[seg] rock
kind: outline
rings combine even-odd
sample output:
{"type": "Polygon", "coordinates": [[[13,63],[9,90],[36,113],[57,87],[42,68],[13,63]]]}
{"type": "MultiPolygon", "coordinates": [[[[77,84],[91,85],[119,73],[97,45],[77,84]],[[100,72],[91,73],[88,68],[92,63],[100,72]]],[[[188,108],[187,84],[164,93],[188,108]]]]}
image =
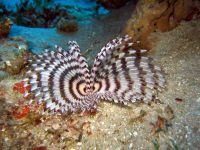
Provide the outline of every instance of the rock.
{"type": "Polygon", "coordinates": [[[1,85],[0,86],[0,99],[5,99],[5,96],[7,92],[5,88],[1,85]]]}
{"type": "Polygon", "coordinates": [[[155,32],[158,30],[162,32],[168,31],[172,29],[178,25],[183,20],[191,20],[196,15],[200,13],[200,2],[197,0],[190,1],[186,0],[173,0],[175,1],[167,0],[158,1],[154,0],[151,1],[147,0],[139,0],[136,6],[136,12],[128,22],[127,25],[125,29],[125,33],[133,37],[134,37],[135,44],[134,46],[137,50],[138,46],[139,48],[143,48],[150,49],[151,47],[148,40],[148,35],[153,32],[155,32]],[[136,41],[141,41],[138,45],[136,41]]]}
{"type": "Polygon", "coordinates": [[[61,136],[65,137],[69,137],[67,138],[75,140],[77,141],[81,138],[82,134],[82,133],[79,129],[70,127],[68,128],[68,132],[63,132],[61,136]]]}
{"type": "Polygon", "coordinates": [[[134,148],[133,147],[133,143],[130,143],[128,147],[130,149],[134,148]]]}
{"type": "Polygon", "coordinates": [[[61,18],[58,22],[56,26],[56,27],[59,31],[68,32],[66,33],[70,32],[74,32],[78,30],[78,26],[76,22],[76,21],[63,18],[61,18]]]}
{"type": "Polygon", "coordinates": [[[175,117],[173,109],[168,105],[164,108],[164,114],[166,118],[166,119],[170,120],[174,118],[175,117]]]}
{"type": "Polygon", "coordinates": [[[10,31],[12,23],[10,19],[6,18],[7,19],[0,19],[0,38],[5,37],[7,37],[10,31]]]}
{"type": "Polygon", "coordinates": [[[120,7],[124,5],[125,5],[126,2],[130,0],[97,0],[97,2],[102,4],[105,8],[112,9],[114,8],[115,9],[120,7]]]}
{"type": "Polygon", "coordinates": [[[1,59],[0,64],[0,70],[8,73],[12,75],[19,74],[21,71],[25,66],[27,62],[28,54],[28,50],[27,52],[28,47],[26,41],[25,41],[21,38],[14,38],[10,39],[6,39],[0,40],[0,55],[1,59]]]}
{"type": "Polygon", "coordinates": [[[53,124],[52,127],[54,130],[58,130],[60,127],[61,126],[57,123],[55,124],[53,124]]]}

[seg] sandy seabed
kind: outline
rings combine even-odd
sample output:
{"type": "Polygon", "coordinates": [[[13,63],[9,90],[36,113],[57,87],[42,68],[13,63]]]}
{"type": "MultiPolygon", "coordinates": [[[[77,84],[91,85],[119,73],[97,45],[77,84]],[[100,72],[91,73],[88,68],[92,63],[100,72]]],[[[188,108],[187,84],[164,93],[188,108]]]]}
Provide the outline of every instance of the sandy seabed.
{"type": "MultiPolygon", "coordinates": [[[[14,118],[10,112],[10,105],[22,96],[12,92],[12,85],[22,77],[12,76],[2,78],[0,82],[0,86],[5,88],[5,92],[1,93],[5,98],[0,100],[0,149],[53,149],[51,150],[60,149],[136,149],[140,150],[153,149],[190,149],[195,150],[200,149],[200,76],[200,20],[195,20],[190,22],[183,22],[176,28],[171,31],[163,33],[156,32],[150,36],[153,46],[149,54],[154,60],[154,62],[164,70],[167,83],[166,89],[158,95],[159,101],[153,102],[149,105],[145,104],[133,104],[128,107],[123,107],[109,103],[101,103],[96,114],[92,116],[82,114],[62,115],[41,115],[32,111],[27,118],[18,120],[14,118]]],[[[111,38],[116,34],[121,33],[123,23],[112,19],[108,22],[113,22],[113,24],[108,24],[98,23],[103,25],[95,29],[95,25],[91,26],[93,30],[84,33],[86,28],[80,29],[78,34],[85,35],[78,39],[78,35],[72,35],[73,39],[77,39],[82,47],[86,49],[91,49],[95,50],[85,53],[90,62],[98,51],[99,47],[105,44],[105,41],[111,38]],[[110,30],[102,28],[115,26],[119,26],[110,30]],[[101,32],[107,31],[108,35],[101,32]],[[88,45],[89,42],[93,44],[88,45]]],[[[25,29],[19,31],[26,37],[31,33],[25,29]]],[[[14,36],[21,27],[14,27],[13,36],[14,36]]],[[[55,31],[51,28],[48,33],[53,36],[55,31]]],[[[33,48],[36,44],[37,40],[31,42],[33,48]]],[[[60,43],[64,40],[65,36],[61,35],[60,43]]],[[[53,38],[46,38],[46,43],[49,39],[53,42],[53,38]]],[[[130,17],[125,13],[126,18],[130,17]]],[[[59,34],[54,37],[59,37],[59,34]]]]}

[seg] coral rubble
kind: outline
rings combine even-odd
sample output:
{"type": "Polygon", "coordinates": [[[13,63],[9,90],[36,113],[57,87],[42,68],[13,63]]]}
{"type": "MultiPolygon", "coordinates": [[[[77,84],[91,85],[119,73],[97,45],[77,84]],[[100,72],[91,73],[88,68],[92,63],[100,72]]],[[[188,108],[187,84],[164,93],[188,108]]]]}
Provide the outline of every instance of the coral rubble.
{"type": "Polygon", "coordinates": [[[126,29],[125,27],[125,32],[130,35],[134,37],[136,41],[137,40],[141,41],[140,45],[139,46],[143,48],[150,48],[149,42],[148,42],[147,38],[149,34],[158,30],[162,32],[164,32],[172,29],[178,25],[183,20],[190,20],[196,17],[200,14],[200,2],[197,0],[173,0],[175,1],[167,0],[158,1],[154,0],[151,1],[147,0],[141,0],[137,3],[136,10],[136,15],[133,15],[131,19],[129,20],[126,29]]]}

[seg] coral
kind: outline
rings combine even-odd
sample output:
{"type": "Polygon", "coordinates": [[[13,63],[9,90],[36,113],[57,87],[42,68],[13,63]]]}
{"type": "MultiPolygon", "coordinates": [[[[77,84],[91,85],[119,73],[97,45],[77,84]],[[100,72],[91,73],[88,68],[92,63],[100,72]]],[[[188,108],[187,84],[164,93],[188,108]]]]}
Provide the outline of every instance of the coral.
{"type": "Polygon", "coordinates": [[[68,32],[74,32],[78,30],[78,25],[76,21],[74,20],[67,19],[63,18],[61,18],[58,22],[56,26],[56,27],[59,31],[68,32]]]}
{"type": "Polygon", "coordinates": [[[16,12],[14,12],[11,14],[13,17],[15,23],[19,25],[27,26],[32,27],[42,27],[46,28],[51,27],[55,27],[58,21],[62,18],[68,18],[68,19],[72,16],[69,16],[66,10],[66,8],[63,8],[61,5],[52,3],[52,0],[34,0],[31,2],[28,0],[20,0],[20,3],[16,5],[16,12]]]}
{"type": "MultiPolygon", "coordinates": [[[[77,24],[75,23],[72,24],[76,24],[75,26],[71,24],[75,19],[79,21],[83,21],[91,19],[97,16],[98,15],[104,15],[108,14],[109,11],[104,8],[100,5],[95,2],[97,1],[86,1],[82,0],[78,1],[63,1],[43,0],[20,0],[16,5],[16,9],[8,10],[6,6],[2,4],[0,4],[0,16],[9,17],[13,20],[13,22],[19,25],[31,27],[41,27],[43,28],[56,27],[57,23],[61,20],[62,23],[64,19],[65,24],[69,24],[69,20],[73,21],[70,21],[70,26],[74,26],[69,30],[72,31],[77,31],[77,24]]],[[[65,31],[66,32],[68,32],[68,28],[66,31],[66,26],[58,25],[60,29],[65,31]]]]}
{"type": "Polygon", "coordinates": [[[191,19],[196,17],[200,12],[200,2],[196,0],[173,0],[175,1],[168,0],[164,0],[160,1],[152,0],[151,1],[147,0],[140,0],[137,4],[136,8],[136,12],[128,22],[128,23],[125,29],[125,33],[130,35],[134,37],[135,41],[140,41],[139,45],[136,43],[135,47],[145,48],[150,49],[151,47],[148,40],[148,36],[149,34],[158,30],[162,32],[164,32],[172,29],[178,25],[183,20],[191,20],[191,19]]]}
{"type": "Polygon", "coordinates": [[[8,18],[4,19],[0,19],[0,38],[5,37],[7,37],[10,31],[12,23],[10,19],[8,18]]]}
{"type": "Polygon", "coordinates": [[[30,111],[30,107],[26,105],[26,106],[23,107],[21,111],[20,111],[16,109],[14,109],[13,114],[13,116],[17,119],[21,119],[25,117],[27,117],[27,116],[30,111]]]}
{"type": "Polygon", "coordinates": [[[109,9],[114,8],[118,8],[122,6],[128,1],[130,0],[98,0],[96,1],[104,6],[104,7],[109,9]]]}
{"type": "Polygon", "coordinates": [[[30,91],[31,87],[30,85],[25,87],[24,84],[23,80],[22,82],[18,82],[14,84],[13,90],[16,91],[20,92],[21,94],[25,94],[26,91],[30,91]]]}

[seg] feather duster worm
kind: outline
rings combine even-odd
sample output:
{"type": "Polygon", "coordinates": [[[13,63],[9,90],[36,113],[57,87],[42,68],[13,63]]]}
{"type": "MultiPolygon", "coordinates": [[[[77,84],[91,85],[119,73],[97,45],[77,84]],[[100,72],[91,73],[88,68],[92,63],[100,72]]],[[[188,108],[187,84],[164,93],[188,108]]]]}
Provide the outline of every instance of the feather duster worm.
{"type": "Polygon", "coordinates": [[[111,101],[118,103],[126,104],[129,102],[143,101],[148,102],[155,98],[157,91],[159,91],[165,86],[165,81],[160,68],[152,64],[149,57],[145,56],[146,50],[137,50],[131,49],[132,44],[130,36],[125,36],[122,38],[117,38],[106,44],[97,55],[95,59],[94,64],[91,70],[89,70],[88,65],[85,58],[81,55],[79,47],[76,42],[69,42],[69,50],[65,51],[60,47],[56,47],[55,51],[47,51],[41,55],[34,56],[30,61],[31,62],[30,71],[28,71],[28,78],[24,79],[25,87],[31,85],[30,93],[26,93],[26,95],[31,93],[37,100],[40,103],[45,103],[45,107],[51,111],[56,112],[56,111],[65,112],[87,111],[96,107],[99,100],[111,101]]]}

